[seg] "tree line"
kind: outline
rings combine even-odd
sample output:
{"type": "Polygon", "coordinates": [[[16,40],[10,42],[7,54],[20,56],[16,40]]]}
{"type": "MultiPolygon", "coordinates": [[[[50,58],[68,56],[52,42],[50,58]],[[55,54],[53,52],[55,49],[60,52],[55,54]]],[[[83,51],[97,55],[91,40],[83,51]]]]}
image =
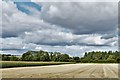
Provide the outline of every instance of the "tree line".
{"type": "Polygon", "coordinates": [[[80,63],[78,62],[85,63],[120,63],[120,52],[118,51],[113,52],[111,51],[106,52],[105,50],[105,52],[99,51],[85,52],[84,56],[82,57],[77,56],[71,57],[67,54],[63,54],[59,52],[48,52],[41,50],[39,51],[29,51],[25,53],[23,53],[21,57],[19,57],[12,55],[8,54],[10,55],[5,54],[1,54],[3,62],[4,61],[47,61],[62,62],[75,62],[80,63]]]}
{"type": "Polygon", "coordinates": [[[7,54],[2,54],[1,57],[2,55],[2,60],[5,61],[47,61],[62,62],[80,62],[80,58],[78,57],[71,57],[67,54],[63,54],[59,52],[48,52],[41,50],[39,51],[30,51],[23,53],[21,57],[16,57],[15,55],[7,54]]]}
{"type": "Polygon", "coordinates": [[[94,51],[90,52],[87,52],[89,53],[85,52],[84,57],[81,58],[81,62],[86,63],[120,63],[120,52],[118,51],[113,52],[111,51],[105,52],[107,51],[103,52],[99,51],[95,52],[94,51]]]}

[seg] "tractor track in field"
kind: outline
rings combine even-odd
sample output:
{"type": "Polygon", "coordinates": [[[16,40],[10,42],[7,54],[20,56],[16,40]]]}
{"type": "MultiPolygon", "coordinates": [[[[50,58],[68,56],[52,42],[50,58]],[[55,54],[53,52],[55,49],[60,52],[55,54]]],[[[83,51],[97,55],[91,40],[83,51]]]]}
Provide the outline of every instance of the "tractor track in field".
{"type": "Polygon", "coordinates": [[[2,77],[5,78],[118,78],[118,64],[68,64],[64,65],[59,65],[45,66],[29,67],[25,67],[13,68],[1,69],[2,71],[2,77]]]}

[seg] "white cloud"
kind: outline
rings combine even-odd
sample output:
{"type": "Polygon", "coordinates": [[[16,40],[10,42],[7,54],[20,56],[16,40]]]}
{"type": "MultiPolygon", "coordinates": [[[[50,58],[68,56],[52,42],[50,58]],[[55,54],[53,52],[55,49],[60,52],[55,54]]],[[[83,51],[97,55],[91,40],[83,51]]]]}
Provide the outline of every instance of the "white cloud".
{"type": "Polygon", "coordinates": [[[119,0],[30,0],[33,2],[119,2],[119,0]]]}
{"type": "Polygon", "coordinates": [[[45,30],[40,30],[32,32],[28,32],[23,36],[25,36],[24,39],[26,43],[32,43],[44,45],[59,46],[74,45],[79,45],[94,46],[115,46],[114,44],[116,43],[118,38],[117,37],[113,37],[108,39],[105,39],[101,37],[105,35],[95,34],[90,34],[78,35],[70,33],[58,31],[49,29],[47,31],[47,29],[45,30]]]}
{"type": "Polygon", "coordinates": [[[22,48],[24,45],[23,40],[19,38],[0,38],[2,41],[1,43],[0,41],[0,45],[2,45],[2,48],[5,49],[22,49],[22,48]]]}
{"type": "Polygon", "coordinates": [[[35,49],[39,50],[43,49],[41,47],[36,47],[35,49]]]}
{"type": "Polygon", "coordinates": [[[38,29],[42,29],[51,28],[51,25],[50,24],[45,22],[41,19],[38,18],[31,15],[28,15],[20,11],[16,8],[16,4],[15,4],[12,2],[3,2],[3,11],[2,15],[3,19],[3,37],[11,37],[18,36],[26,31],[33,31],[38,29]]]}
{"type": "Polygon", "coordinates": [[[112,31],[116,29],[115,25],[117,24],[118,11],[117,7],[118,9],[118,4],[116,3],[108,3],[103,2],[99,3],[95,2],[91,3],[93,2],[88,3],[90,2],[85,3],[87,2],[75,3],[76,2],[72,3],[68,2],[67,4],[66,2],[60,3],[50,2],[48,3],[37,3],[41,5],[42,5],[41,16],[44,20],[57,25],[61,25],[60,26],[65,28],[68,29],[74,33],[78,34],[95,33],[106,33],[112,31]]]}
{"type": "MultiPolygon", "coordinates": [[[[23,53],[25,49],[26,50],[39,50],[41,49],[47,51],[55,51],[70,54],[71,56],[75,56],[79,55],[82,56],[85,51],[90,51],[95,50],[93,51],[100,50],[117,50],[117,32],[114,30],[117,30],[116,23],[117,25],[117,18],[116,20],[117,14],[116,3],[51,3],[36,3],[41,5],[42,7],[40,12],[34,10],[33,8],[24,6],[25,7],[30,10],[33,14],[29,15],[22,12],[17,9],[16,5],[12,2],[4,2],[3,0],[2,4],[4,5],[2,9],[3,10],[2,14],[3,20],[3,38],[1,38],[2,42],[0,42],[1,45],[3,45],[2,48],[8,50],[6,49],[13,50],[11,49],[17,50],[15,51],[9,51],[17,54],[22,52],[16,51],[19,49],[23,49],[23,53]]],[[[8,51],[6,52],[5,50],[5,53],[8,53],[8,51]]]]}

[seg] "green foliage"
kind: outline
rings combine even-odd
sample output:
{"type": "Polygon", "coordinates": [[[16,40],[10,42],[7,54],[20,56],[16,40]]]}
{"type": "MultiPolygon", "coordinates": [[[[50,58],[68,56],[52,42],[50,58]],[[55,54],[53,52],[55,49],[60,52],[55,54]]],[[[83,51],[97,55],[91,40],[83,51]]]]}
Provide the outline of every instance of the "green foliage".
{"type": "Polygon", "coordinates": [[[2,61],[16,61],[21,60],[19,58],[10,54],[2,54],[2,61]]]}
{"type": "Polygon", "coordinates": [[[7,54],[2,54],[2,60],[5,61],[47,61],[62,62],[73,62],[80,63],[78,62],[85,63],[120,63],[120,52],[118,51],[113,52],[111,51],[106,52],[105,50],[105,52],[101,51],[103,52],[99,51],[85,52],[84,56],[80,58],[81,57],[75,56],[77,57],[71,57],[67,54],[63,54],[59,52],[48,52],[40,50],[41,51],[29,51],[23,54],[21,58],[18,57],[13,55],[7,54]]]}
{"type": "Polygon", "coordinates": [[[78,63],[79,61],[80,63],[80,58],[78,57],[73,57],[73,60],[78,63]]]}
{"type": "Polygon", "coordinates": [[[20,59],[18,57],[12,56],[10,57],[10,61],[18,61],[20,59]]]}
{"type": "Polygon", "coordinates": [[[81,58],[81,62],[84,63],[120,63],[120,52],[116,51],[114,52],[110,51],[106,52],[107,51],[103,52],[97,51],[98,52],[91,51],[93,52],[87,52],[89,53],[86,52],[84,56],[84,57],[81,58]]]}
{"type": "Polygon", "coordinates": [[[29,62],[21,61],[1,61],[2,65],[1,69],[2,68],[6,68],[17,67],[21,67],[34,66],[41,66],[54,65],[66,64],[70,64],[74,62],[31,62],[27,61],[29,62]]]}
{"type": "Polygon", "coordinates": [[[23,54],[22,56],[22,60],[25,61],[54,61],[67,62],[69,61],[69,55],[67,54],[62,54],[58,52],[46,52],[41,50],[39,51],[29,51],[23,54]]]}
{"type": "Polygon", "coordinates": [[[61,54],[59,58],[59,61],[66,62],[70,61],[67,59],[69,59],[69,55],[67,54],[61,54]]]}

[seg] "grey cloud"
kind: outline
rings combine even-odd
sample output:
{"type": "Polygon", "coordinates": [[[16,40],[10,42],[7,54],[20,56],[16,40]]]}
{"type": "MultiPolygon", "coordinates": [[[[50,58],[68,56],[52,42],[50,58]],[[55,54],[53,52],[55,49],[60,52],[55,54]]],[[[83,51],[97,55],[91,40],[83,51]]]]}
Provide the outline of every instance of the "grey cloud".
{"type": "MultiPolygon", "coordinates": [[[[41,5],[42,5],[42,11],[40,12],[36,12],[32,15],[28,15],[19,11],[16,7],[16,5],[11,2],[3,2],[4,5],[2,9],[3,9],[2,18],[3,18],[2,31],[3,38],[2,36],[2,42],[0,42],[1,46],[2,44],[3,50],[15,50],[10,52],[12,52],[21,53],[17,51],[26,50],[40,50],[40,49],[48,51],[58,51],[63,53],[67,53],[73,56],[78,55],[82,55],[85,51],[98,50],[116,50],[117,44],[117,35],[116,31],[115,31],[117,27],[115,26],[117,23],[117,7],[116,9],[117,4],[115,3],[37,3],[41,5]]],[[[33,10],[32,8],[31,11],[33,10]]]]}
{"type": "Polygon", "coordinates": [[[60,25],[60,26],[70,30],[74,33],[77,34],[83,34],[100,33],[100,34],[102,33],[106,33],[110,31],[112,31],[116,29],[117,19],[117,10],[118,12],[117,8],[117,4],[115,3],[94,3],[96,2],[90,3],[92,2],[88,3],[89,2],[85,3],[86,2],[80,3],[66,3],[62,2],[64,3],[39,3],[42,4],[42,8],[41,15],[42,15],[41,17],[45,20],[51,23],[58,25],[60,25]]]}
{"type": "Polygon", "coordinates": [[[93,35],[94,34],[84,35],[76,35],[71,33],[63,32],[49,29],[47,30],[40,30],[32,32],[28,32],[23,39],[24,39],[26,43],[33,43],[41,45],[45,45],[58,46],[64,46],[68,45],[69,46],[76,45],[91,46],[114,46],[110,44],[113,43],[116,41],[117,41],[117,37],[116,37],[109,39],[104,39],[100,38],[103,37],[99,34],[93,35]]]}
{"type": "Polygon", "coordinates": [[[10,49],[12,50],[4,50],[0,51],[0,53],[5,54],[9,54],[16,55],[20,55],[25,52],[27,52],[27,50],[20,49],[16,50],[12,49],[14,50],[10,49]]]}
{"type": "Polygon", "coordinates": [[[118,37],[117,36],[118,33],[113,33],[111,34],[106,34],[101,37],[101,39],[109,39],[114,37],[118,37]]]}
{"type": "MultiPolygon", "coordinates": [[[[48,24],[50,23],[43,22],[45,21],[41,19],[38,17],[33,16],[35,15],[31,16],[33,15],[28,15],[24,13],[23,13],[16,8],[16,4],[15,4],[12,2],[4,2],[1,4],[5,5],[2,7],[2,22],[3,20],[2,27],[2,36],[3,38],[10,37],[16,37],[22,34],[24,34],[24,32],[28,31],[32,31],[44,29],[49,29],[49,28],[53,29],[53,26],[55,30],[55,26],[53,25],[48,24]]],[[[38,13],[37,15],[39,15],[38,13]]]]}
{"type": "Polygon", "coordinates": [[[22,49],[23,45],[23,40],[19,38],[0,38],[1,40],[0,45],[2,45],[2,49],[4,50],[8,50],[6,49],[11,50],[13,50],[11,49],[16,50],[22,49]]]}

